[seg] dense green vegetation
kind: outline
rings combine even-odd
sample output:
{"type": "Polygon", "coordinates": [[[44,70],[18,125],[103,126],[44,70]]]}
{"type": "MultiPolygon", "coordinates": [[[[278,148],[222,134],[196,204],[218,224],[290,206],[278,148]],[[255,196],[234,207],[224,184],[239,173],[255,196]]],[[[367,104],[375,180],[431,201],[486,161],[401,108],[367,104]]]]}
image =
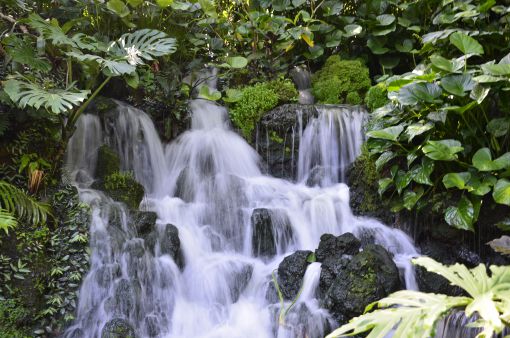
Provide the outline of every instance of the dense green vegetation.
{"type": "MultiPolygon", "coordinates": [[[[279,105],[296,101],[298,93],[288,74],[295,65],[306,65],[314,74],[311,88],[319,104],[365,104],[370,112],[366,145],[357,167],[357,183],[369,185],[362,198],[361,210],[370,214],[380,201],[372,193],[375,188],[395,214],[402,211],[438,215],[449,225],[463,231],[477,232],[498,226],[498,236],[510,232],[510,0],[389,0],[347,1],[323,0],[234,1],[96,0],[6,0],[0,6],[0,277],[0,337],[57,334],[73,317],[77,289],[88,266],[88,206],[79,203],[75,189],[67,185],[63,158],[68,140],[72,137],[77,119],[102,96],[122,99],[138,106],[155,107],[153,115],[163,137],[170,138],[172,126],[186,122],[186,103],[193,94],[228,106],[233,124],[251,143],[256,124],[265,113],[279,105]],[[197,93],[185,77],[197,74],[206,65],[220,69],[219,91],[211,93],[205,86],[197,93]],[[492,220],[484,222],[479,216],[497,209],[492,220]]],[[[422,260],[417,263],[439,272],[457,286],[465,288],[470,297],[452,297],[403,292],[377,302],[382,309],[364,315],[336,333],[363,332],[406,318],[409,330],[430,330],[435,320],[453,306],[465,306],[481,315],[485,332],[498,331],[509,323],[508,305],[508,270],[492,267],[490,278],[483,269],[461,271],[463,282],[476,274],[492,287],[473,294],[465,284],[447,277],[453,270],[422,260]],[[428,318],[429,306],[412,309],[423,315],[416,323],[394,310],[393,305],[407,305],[414,301],[442,307],[428,318]],[[491,312],[485,316],[487,308],[479,307],[479,298],[496,289],[489,301],[491,312]]],[[[145,192],[130,173],[120,172],[118,159],[102,162],[96,173],[103,188],[135,209],[145,192]]],[[[493,245],[499,252],[508,253],[508,244],[503,240],[493,245]]],[[[105,157],[111,155],[109,148],[102,148],[105,157]]]]}

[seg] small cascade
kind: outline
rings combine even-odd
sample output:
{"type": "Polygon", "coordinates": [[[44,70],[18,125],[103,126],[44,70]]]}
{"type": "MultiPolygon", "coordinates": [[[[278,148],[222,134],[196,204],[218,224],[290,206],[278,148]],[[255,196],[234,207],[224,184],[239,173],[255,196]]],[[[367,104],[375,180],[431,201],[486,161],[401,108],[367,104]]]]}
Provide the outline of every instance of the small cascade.
{"type": "Polygon", "coordinates": [[[285,257],[299,250],[316,250],[323,233],[337,235],[350,231],[364,242],[380,244],[392,253],[408,288],[416,288],[414,273],[409,261],[417,252],[408,236],[373,219],[354,216],[349,206],[349,187],[341,182],[344,168],[359,152],[363,114],[359,108],[338,107],[324,108],[304,129],[299,150],[300,184],[262,174],[258,154],[245,140],[230,129],[227,110],[212,102],[198,99],[191,102],[192,128],[167,146],[162,145],[149,118],[144,112],[121,103],[117,109],[101,121],[98,117],[85,115],[80,118],[79,129],[69,144],[78,152],[67,156],[69,166],[94,178],[94,165],[84,165],[100,144],[106,143],[119,152],[123,169],[134,171],[136,178],[144,184],[147,194],[142,207],[157,213],[157,224],[149,236],[139,231],[132,212],[81,182],[80,198],[91,205],[94,216],[91,225],[91,268],[81,287],[76,321],[64,337],[98,337],[108,325],[127,324],[139,337],[198,337],[211,338],[238,337],[319,338],[337,325],[328,312],[320,307],[316,294],[322,265],[314,262],[308,266],[300,295],[283,320],[279,322],[280,302],[269,296],[273,272],[285,257]],[[169,233],[179,236],[180,246],[178,257],[168,250],[169,233]],[[317,184],[303,184],[311,179],[314,168],[322,168],[317,184]],[[92,135],[85,130],[97,130],[92,135]],[[94,141],[85,142],[92,136],[94,141]]]}
{"type": "Polygon", "coordinates": [[[345,182],[345,173],[347,168],[359,155],[363,141],[363,128],[365,115],[363,110],[359,107],[335,106],[318,106],[319,115],[310,120],[301,137],[299,152],[298,173],[298,181],[312,185],[329,186],[337,182],[345,182]]]}
{"type": "Polygon", "coordinates": [[[291,71],[290,74],[298,90],[299,96],[297,101],[301,104],[314,104],[314,98],[311,91],[311,75],[309,71],[305,65],[295,66],[291,71]]]}

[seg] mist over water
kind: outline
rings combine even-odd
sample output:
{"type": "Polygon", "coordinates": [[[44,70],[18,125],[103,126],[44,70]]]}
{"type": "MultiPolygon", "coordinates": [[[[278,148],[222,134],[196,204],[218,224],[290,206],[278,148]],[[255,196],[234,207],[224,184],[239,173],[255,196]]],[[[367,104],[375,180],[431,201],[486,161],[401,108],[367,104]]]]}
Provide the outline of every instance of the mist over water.
{"type": "Polygon", "coordinates": [[[150,119],[144,112],[122,103],[103,123],[96,115],[85,115],[80,118],[77,131],[70,142],[67,163],[80,190],[81,199],[92,206],[93,218],[91,225],[91,268],[81,287],[76,322],[66,333],[66,337],[99,337],[106,322],[114,318],[123,318],[130,322],[140,337],[279,337],[323,337],[326,330],[337,325],[327,311],[320,308],[316,295],[320,274],[320,263],[313,263],[308,266],[299,298],[282,323],[278,322],[280,303],[266,298],[273,273],[284,257],[298,250],[316,250],[322,234],[329,233],[336,235],[349,232],[362,239],[383,245],[392,253],[408,288],[416,289],[414,273],[408,259],[418,253],[408,236],[373,219],[354,216],[349,206],[349,187],[344,184],[345,170],[359,153],[363,138],[362,129],[364,114],[359,108],[339,107],[324,108],[301,131],[297,184],[261,174],[258,154],[244,139],[231,130],[226,109],[206,100],[193,100],[190,105],[192,112],[192,128],[170,144],[162,144],[150,119]],[[142,203],[142,209],[155,211],[158,216],[154,254],[148,250],[125,208],[89,186],[94,175],[97,147],[106,143],[119,153],[123,170],[131,170],[146,189],[147,196],[142,203]],[[271,211],[276,253],[273,257],[259,257],[254,254],[251,217],[254,209],[266,208],[271,211]],[[162,254],[161,245],[168,224],[173,224],[178,229],[184,265],[182,269],[168,254],[162,254]]]}

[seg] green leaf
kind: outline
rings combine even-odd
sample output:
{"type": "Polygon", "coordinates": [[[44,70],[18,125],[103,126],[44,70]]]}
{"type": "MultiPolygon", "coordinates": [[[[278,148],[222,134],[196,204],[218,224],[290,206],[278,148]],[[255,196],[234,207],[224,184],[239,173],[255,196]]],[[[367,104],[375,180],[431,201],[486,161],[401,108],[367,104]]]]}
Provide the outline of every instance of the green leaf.
{"type": "Polygon", "coordinates": [[[223,101],[231,103],[237,102],[242,99],[243,94],[242,90],[238,89],[228,88],[226,91],[226,97],[223,98],[223,101]]]}
{"type": "Polygon", "coordinates": [[[444,186],[448,189],[455,187],[461,190],[465,189],[468,181],[471,179],[471,174],[468,172],[461,172],[459,173],[449,173],[444,176],[442,180],[444,186]]]}
{"type": "Polygon", "coordinates": [[[370,49],[375,55],[381,55],[386,53],[390,51],[391,50],[383,46],[380,41],[372,38],[367,41],[367,45],[370,49]]]}
{"type": "Polygon", "coordinates": [[[2,40],[6,52],[11,57],[13,61],[26,65],[34,69],[39,70],[44,72],[48,72],[52,67],[46,58],[41,57],[37,55],[37,51],[35,47],[30,40],[25,36],[22,40],[15,35],[10,35],[2,40]]]}
{"type": "Polygon", "coordinates": [[[246,67],[248,63],[248,60],[245,58],[241,56],[237,56],[233,57],[227,57],[226,62],[231,68],[240,69],[246,67]]]}
{"type": "Polygon", "coordinates": [[[7,235],[9,230],[17,226],[19,224],[14,216],[14,215],[9,212],[5,210],[0,208],[0,230],[3,230],[7,235]]]}
{"type": "Polygon", "coordinates": [[[156,0],[157,5],[162,8],[165,8],[172,5],[174,2],[174,0],[156,0]]]}
{"type": "Polygon", "coordinates": [[[506,232],[510,232],[510,218],[508,217],[507,217],[503,219],[494,225],[499,228],[499,229],[506,232]]]}
{"type": "Polygon", "coordinates": [[[478,83],[473,87],[473,88],[470,94],[470,98],[474,100],[479,104],[481,104],[487,96],[490,91],[490,87],[486,87],[478,83]]]}
{"type": "Polygon", "coordinates": [[[82,62],[86,62],[97,63],[103,70],[107,76],[118,76],[130,74],[134,73],[136,70],[136,66],[130,64],[125,61],[121,60],[120,61],[109,59],[105,59],[96,55],[87,54],[83,54],[76,52],[69,52],[65,54],[78,60],[82,62]]]}
{"type": "Polygon", "coordinates": [[[399,194],[410,184],[413,178],[413,172],[411,171],[406,172],[402,170],[399,170],[396,175],[395,180],[395,185],[399,194]]]}
{"type": "Polygon", "coordinates": [[[221,98],[221,94],[219,91],[215,90],[213,90],[211,91],[209,87],[204,85],[203,87],[202,85],[199,91],[199,97],[204,99],[212,101],[216,101],[220,99],[221,98]]]}
{"type": "Polygon", "coordinates": [[[441,79],[441,85],[444,89],[450,93],[461,97],[465,96],[467,91],[471,91],[474,87],[475,83],[472,79],[472,76],[468,74],[461,75],[453,75],[445,77],[441,79]]]}
{"type": "Polygon", "coordinates": [[[381,168],[392,159],[397,156],[396,155],[394,152],[390,151],[386,151],[379,156],[375,163],[377,172],[378,170],[379,172],[381,168]]]}
{"type": "Polygon", "coordinates": [[[401,133],[403,132],[404,128],[403,126],[399,125],[397,126],[389,127],[384,129],[378,130],[369,131],[366,135],[370,138],[383,139],[387,140],[396,141],[401,133]]]}
{"type": "Polygon", "coordinates": [[[135,72],[131,73],[133,74],[127,74],[125,77],[126,83],[131,87],[135,89],[138,88],[139,84],[139,77],[137,73],[135,72]]]}
{"type": "Polygon", "coordinates": [[[384,178],[378,180],[378,192],[381,197],[384,193],[390,186],[393,182],[394,181],[390,178],[384,178]]]}
{"type": "Polygon", "coordinates": [[[123,18],[129,15],[130,11],[126,4],[121,0],[110,0],[109,2],[108,0],[106,7],[111,11],[118,15],[119,17],[123,18]]]}
{"type": "Polygon", "coordinates": [[[396,19],[394,15],[390,14],[384,14],[376,17],[377,23],[378,25],[383,26],[387,26],[395,22],[396,19]]]}
{"type": "Polygon", "coordinates": [[[434,103],[437,98],[442,94],[442,90],[437,84],[433,83],[412,83],[405,86],[397,93],[397,100],[403,105],[415,105],[420,102],[434,103]]]}
{"type": "Polygon", "coordinates": [[[37,14],[31,13],[28,17],[27,24],[34,29],[39,32],[39,34],[56,46],[66,46],[77,47],[75,42],[65,34],[63,30],[53,21],[47,21],[43,19],[37,14]]]}
{"type": "Polygon", "coordinates": [[[360,25],[354,24],[349,24],[344,27],[344,32],[345,30],[344,36],[347,37],[351,37],[357,35],[358,35],[362,32],[362,28],[360,25]]]}
{"type": "Polygon", "coordinates": [[[456,72],[463,68],[465,64],[465,60],[463,59],[455,59],[449,60],[441,56],[437,55],[432,55],[430,58],[431,61],[433,66],[439,69],[447,72],[452,73],[456,72]]]}
{"type": "MultiPolygon", "coordinates": [[[[145,1],[143,0],[127,0],[127,3],[131,6],[135,8],[142,4],[145,1]]],[[[158,3],[158,0],[157,1],[158,3]]]]}
{"type": "Polygon", "coordinates": [[[467,198],[463,196],[456,207],[450,207],[446,209],[445,215],[445,219],[448,224],[458,229],[470,231],[474,231],[473,225],[474,215],[474,211],[473,204],[467,198]]]}
{"type": "Polygon", "coordinates": [[[404,203],[404,207],[408,210],[412,210],[413,208],[421,197],[422,197],[424,193],[424,189],[421,187],[416,188],[418,189],[413,190],[409,190],[404,193],[403,199],[404,203]]]}
{"type": "Polygon", "coordinates": [[[429,122],[426,123],[420,122],[409,125],[406,129],[405,133],[408,137],[408,141],[411,142],[413,138],[424,133],[429,130],[431,130],[434,126],[434,124],[429,122]]]}
{"type": "Polygon", "coordinates": [[[464,149],[459,141],[450,139],[445,140],[435,141],[428,141],[422,150],[426,156],[434,160],[447,161],[451,161],[457,159],[457,153],[462,151],[464,149]]]}
{"type": "Polygon", "coordinates": [[[486,64],[480,65],[485,74],[496,76],[505,76],[510,75],[510,64],[495,64],[488,63],[486,64]]]}
{"type": "Polygon", "coordinates": [[[4,91],[8,94],[12,101],[16,103],[20,108],[24,108],[27,106],[37,109],[44,107],[56,115],[65,113],[77,106],[78,106],[87,98],[90,93],[90,90],[73,91],[75,90],[50,89],[46,89],[34,83],[28,83],[12,79],[4,82],[4,91]]]}
{"type": "Polygon", "coordinates": [[[474,167],[481,171],[495,171],[503,169],[510,167],[510,152],[506,153],[493,161],[491,153],[489,148],[480,148],[474,155],[472,161],[474,167]]]}
{"type": "Polygon", "coordinates": [[[498,203],[510,206],[510,181],[506,179],[499,179],[496,184],[494,188],[493,195],[494,200],[498,203]]]}
{"type": "Polygon", "coordinates": [[[488,123],[487,127],[487,131],[493,135],[495,137],[500,137],[505,136],[509,133],[510,129],[510,118],[495,118],[497,119],[493,119],[488,123]]]}
{"type": "Polygon", "coordinates": [[[108,50],[109,53],[115,56],[123,57],[131,65],[143,64],[142,58],[151,62],[154,58],[174,53],[176,50],[176,40],[167,36],[167,34],[157,30],[147,29],[142,29],[131,33],[123,34],[118,40],[111,44],[108,50]]]}
{"type": "Polygon", "coordinates": [[[490,175],[485,177],[481,180],[479,176],[477,175],[472,175],[471,179],[468,183],[468,190],[471,194],[479,196],[484,196],[490,192],[497,181],[497,180],[494,176],[490,175]]]}
{"type": "Polygon", "coordinates": [[[473,38],[463,33],[459,32],[456,32],[450,35],[450,42],[462,52],[466,55],[469,54],[480,55],[485,53],[481,44],[473,38]]]}

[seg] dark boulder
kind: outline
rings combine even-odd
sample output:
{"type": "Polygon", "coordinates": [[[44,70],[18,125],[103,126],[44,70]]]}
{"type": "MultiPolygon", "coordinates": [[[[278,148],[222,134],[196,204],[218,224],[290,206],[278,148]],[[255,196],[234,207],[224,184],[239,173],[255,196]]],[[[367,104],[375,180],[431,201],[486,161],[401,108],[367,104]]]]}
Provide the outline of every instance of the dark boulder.
{"type": "Polygon", "coordinates": [[[310,251],[300,250],[284,258],[278,268],[278,285],[285,300],[293,300],[297,296],[302,285],[304,275],[309,264],[308,257],[313,253],[310,251]]]}
{"type": "Polygon", "coordinates": [[[155,337],[159,335],[161,330],[160,327],[158,319],[155,315],[149,315],[145,317],[144,322],[148,337],[155,337]]]}
{"type": "Polygon", "coordinates": [[[322,300],[325,296],[338,275],[347,267],[351,259],[349,256],[345,256],[329,258],[324,261],[321,266],[321,271],[319,283],[319,295],[322,300]]]}
{"type": "Polygon", "coordinates": [[[103,265],[98,269],[94,272],[95,278],[98,284],[103,287],[108,287],[113,281],[121,276],[121,269],[119,264],[118,263],[115,263],[111,264],[107,264],[103,265]]]}
{"type": "Polygon", "coordinates": [[[159,243],[159,254],[166,254],[170,255],[176,264],[182,269],[184,264],[184,259],[180,245],[179,232],[178,228],[174,225],[170,224],[166,224],[160,233],[156,230],[151,232],[144,237],[146,246],[149,251],[154,255],[156,255],[156,244],[159,243]]]}
{"type": "Polygon", "coordinates": [[[245,289],[251,279],[253,271],[253,266],[249,264],[245,264],[236,270],[232,275],[231,290],[230,288],[231,294],[231,300],[233,304],[238,301],[241,294],[245,289]]]}
{"type": "Polygon", "coordinates": [[[136,338],[135,331],[131,324],[127,320],[116,318],[111,320],[106,323],[102,330],[101,338],[136,338]]]}
{"type": "Polygon", "coordinates": [[[158,216],[155,212],[147,211],[132,211],[131,214],[131,221],[135,226],[137,230],[138,235],[142,237],[151,232],[155,228],[156,222],[158,216]]]}
{"type": "Polygon", "coordinates": [[[339,236],[335,236],[331,234],[323,234],[320,239],[319,247],[315,252],[317,261],[322,262],[329,258],[340,257],[344,255],[354,255],[358,253],[361,246],[361,242],[351,233],[345,233],[339,236]]]}
{"type": "Polygon", "coordinates": [[[251,222],[253,231],[252,234],[252,251],[254,256],[271,257],[276,254],[276,246],[270,212],[268,209],[263,208],[259,208],[254,210],[251,216],[251,222]]]}
{"type": "Polygon", "coordinates": [[[344,269],[340,270],[338,275],[327,292],[324,301],[324,305],[328,309],[341,321],[361,315],[367,305],[388,295],[401,287],[399,272],[389,253],[382,246],[376,245],[367,245],[363,251],[354,256],[344,269]]]}

